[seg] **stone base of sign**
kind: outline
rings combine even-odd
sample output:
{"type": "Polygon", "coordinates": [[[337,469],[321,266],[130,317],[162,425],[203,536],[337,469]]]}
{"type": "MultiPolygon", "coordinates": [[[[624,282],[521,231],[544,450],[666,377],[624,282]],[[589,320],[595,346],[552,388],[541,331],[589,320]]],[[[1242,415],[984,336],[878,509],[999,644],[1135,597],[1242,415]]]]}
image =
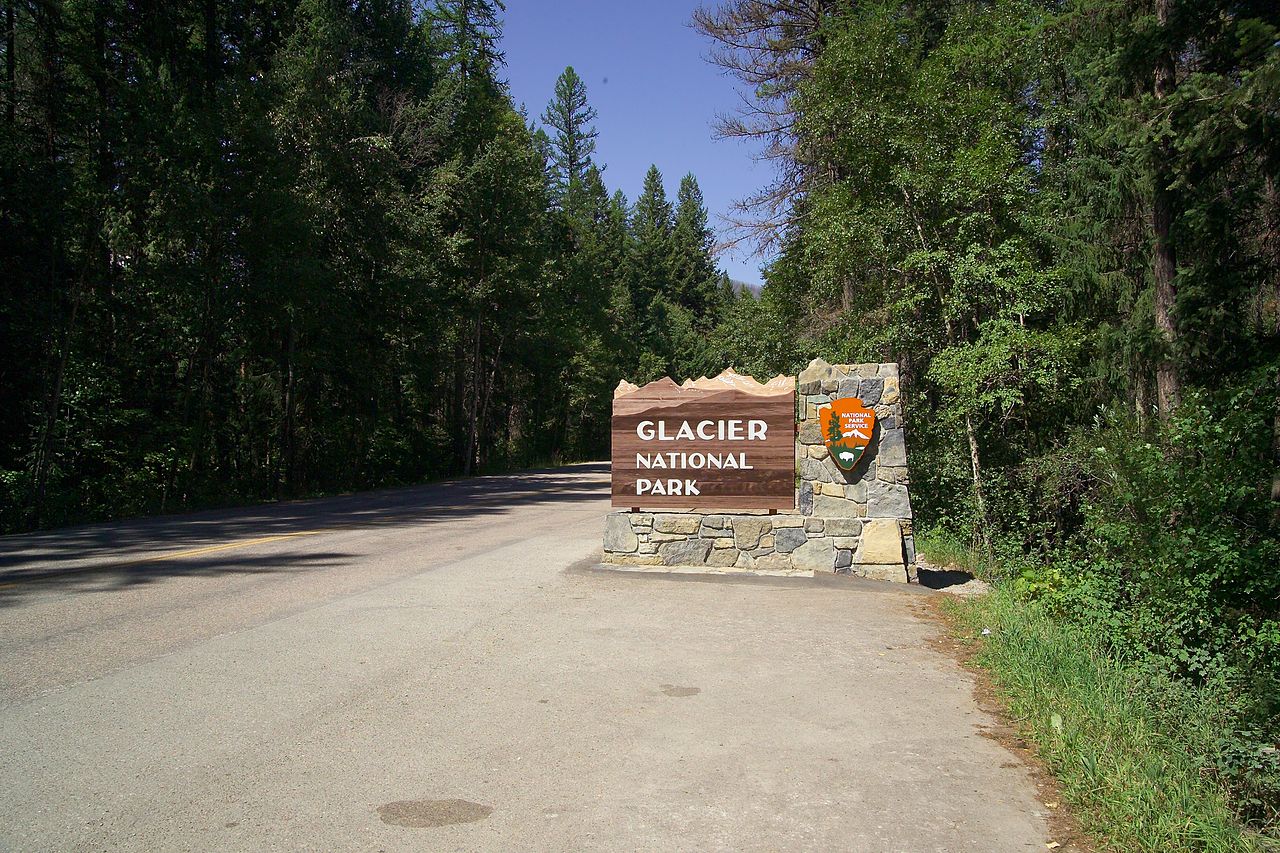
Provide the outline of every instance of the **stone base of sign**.
{"type": "Polygon", "coordinates": [[[613,512],[606,518],[603,564],[611,568],[665,572],[739,573],[797,575],[840,573],[901,582],[915,581],[915,552],[897,364],[832,365],[816,359],[798,377],[799,428],[796,441],[796,464],[799,477],[798,510],[771,515],[754,512],[728,513],[694,512],[613,512]],[[834,398],[856,396],[877,413],[875,433],[865,455],[851,471],[843,472],[829,457],[816,419],[818,409],[834,398]]]}

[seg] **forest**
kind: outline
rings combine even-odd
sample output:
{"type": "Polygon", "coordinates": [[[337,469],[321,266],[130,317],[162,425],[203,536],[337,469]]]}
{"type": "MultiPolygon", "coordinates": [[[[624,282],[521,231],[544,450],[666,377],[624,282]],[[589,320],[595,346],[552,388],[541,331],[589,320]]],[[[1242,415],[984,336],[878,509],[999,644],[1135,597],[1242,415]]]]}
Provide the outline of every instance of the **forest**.
{"type": "Polygon", "coordinates": [[[683,176],[673,203],[655,167],[634,202],[606,188],[586,85],[568,66],[539,116],[522,113],[507,91],[498,0],[241,0],[162,3],[7,0],[0,157],[0,530],[15,531],[92,520],[403,483],[605,456],[610,392],[619,379],[795,372],[812,358],[900,363],[917,522],[926,556],[952,559],[998,584],[991,603],[958,617],[998,626],[986,658],[1074,798],[1117,849],[1238,849],[1270,842],[1280,821],[1280,12],[1273,0],[841,2],[837,0],[722,0],[689,11],[713,61],[739,81],[747,98],[716,130],[770,160],[775,180],[742,198],[724,233],[771,255],[762,294],[736,293],[714,262],[716,236],[694,175],[683,176]],[[1054,704],[1086,669],[1108,702],[1070,715],[1054,704]],[[1142,760],[1108,767],[1080,744],[1141,739],[1142,760]]]}
{"type": "Polygon", "coordinates": [[[371,487],[607,455],[610,392],[619,379],[710,371],[722,359],[707,352],[706,338],[734,297],[711,255],[713,236],[697,179],[686,174],[672,202],[655,167],[634,202],[606,189],[595,153],[594,112],[581,79],[567,67],[540,117],[521,114],[505,87],[500,3],[460,0],[424,7],[409,2],[6,2],[4,117],[0,146],[0,388],[0,530],[11,531],[83,521],[371,487]]]}

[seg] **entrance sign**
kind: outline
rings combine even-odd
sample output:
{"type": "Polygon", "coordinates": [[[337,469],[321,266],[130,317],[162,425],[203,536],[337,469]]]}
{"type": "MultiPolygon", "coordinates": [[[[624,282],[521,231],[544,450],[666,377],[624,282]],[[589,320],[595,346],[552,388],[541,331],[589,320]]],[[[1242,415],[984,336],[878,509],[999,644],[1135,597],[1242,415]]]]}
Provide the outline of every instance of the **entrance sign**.
{"type": "Polygon", "coordinates": [[[623,381],[614,394],[612,425],[612,506],[705,509],[792,509],[795,505],[795,386],[792,377],[779,376],[764,384],[729,370],[712,379],[687,380],[680,386],[667,377],[639,388],[623,381]]]}
{"type": "Polygon", "coordinates": [[[818,409],[818,420],[824,441],[833,460],[841,470],[848,472],[855,466],[864,453],[872,437],[875,424],[875,412],[863,404],[860,398],[840,398],[818,409]]]}

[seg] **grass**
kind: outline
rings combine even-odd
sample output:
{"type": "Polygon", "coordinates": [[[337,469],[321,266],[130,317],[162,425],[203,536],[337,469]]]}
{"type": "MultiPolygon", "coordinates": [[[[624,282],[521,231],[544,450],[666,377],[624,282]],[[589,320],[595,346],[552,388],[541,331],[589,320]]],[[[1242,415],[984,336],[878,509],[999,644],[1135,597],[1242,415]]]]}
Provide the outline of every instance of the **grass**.
{"type": "Polygon", "coordinates": [[[1000,589],[981,599],[950,603],[945,608],[954,632],[973,644],[976,664],[988,671],[1011,715],[1038,747],[1040,755],[1059,780],[1082,825],[1105,851],[1204,851],[1208,853],[1243,853],[1280,850],[1280,844],[1243,829],[1232,813],[1222,790],[1203,770],[1199,757],[1210,753],[1219,730],[1220,709],[1203,694],[1106,654],[1098,641],[1085,630],[1052,619],[1037,608],[1000,589]]]}

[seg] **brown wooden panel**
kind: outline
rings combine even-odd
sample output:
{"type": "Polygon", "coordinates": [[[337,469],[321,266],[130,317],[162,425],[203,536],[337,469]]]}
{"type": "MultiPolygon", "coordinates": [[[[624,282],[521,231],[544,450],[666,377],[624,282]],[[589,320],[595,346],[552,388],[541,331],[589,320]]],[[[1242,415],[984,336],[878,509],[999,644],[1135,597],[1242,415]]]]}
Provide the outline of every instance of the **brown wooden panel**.
{"type": "Polygon", "coordinates": [[[615,399],[612,423],[612,505],[620,507],[699,509],[713,510],[794,508],[795,495],[795,393],[760,395],[738,390],[681,389],[650,386],[615,399]],[[662,423],[670,440],[642,437],[637,428],[643,422],[662,423]],[[657,494],[655,488],[636,490],[641,481],[662,481],[661,491],[668,491],[669,481],[680,481],[680,494],[657,494]],[[719,422],[742,421],[744,438],[720,437],[719,422]],[[679,426],[687,421],[696,434],[699,424],[710,421],[701,430],[712,438],[679,437],[679,426]],[[751,468],[710,468],[709,454],[728,464],[730,458],[751,468]],[[764,422],[764,439],[749,437],[748,421],[764,422]],[[684,494],[687,480],[694,481],[698,494],[684,494]],[[655,467],[643,467],[638,455],[655,467]]]}

